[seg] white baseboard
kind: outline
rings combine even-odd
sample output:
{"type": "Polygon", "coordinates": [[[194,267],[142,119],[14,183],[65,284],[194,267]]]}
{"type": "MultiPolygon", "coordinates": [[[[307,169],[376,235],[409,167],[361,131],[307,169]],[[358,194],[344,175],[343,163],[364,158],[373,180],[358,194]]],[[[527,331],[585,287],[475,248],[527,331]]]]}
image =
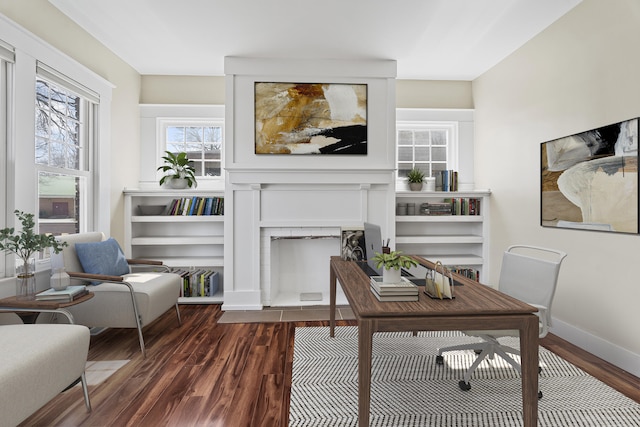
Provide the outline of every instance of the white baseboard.
{"type": "Polygon", "coordinates": [[[551,333],[552,333],[565,340],[614,365],[640,378],[640,354],[636,354],[629,350],[598,337],[560,320],[553,318],[551,333]]]}

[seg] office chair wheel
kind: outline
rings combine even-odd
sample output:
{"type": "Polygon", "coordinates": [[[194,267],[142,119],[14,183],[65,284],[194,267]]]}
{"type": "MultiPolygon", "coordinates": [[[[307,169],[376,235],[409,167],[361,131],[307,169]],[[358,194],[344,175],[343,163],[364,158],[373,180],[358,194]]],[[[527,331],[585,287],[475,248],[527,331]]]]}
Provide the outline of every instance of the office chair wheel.
{"type": "Polygon", "coordinates": [[[467,391],[471,389],[471,387],[470,383],[464,381],[464,380],[460,380],[462,381],[459,381],[459,388],[463,391],[467,391]]]}
{"type": "Polygon", "coordinates": [[[442,355],[438,355],[437,357],[436,355],[436,359],[435,361],[437,365],[443,365],[444,363],[444,359],[442,355]]]}
{"type": "Polygon", "coordinates": [[[543,397],[543,393],[540,391],[538,391],[538,399],[541,399],[543,397]]]}

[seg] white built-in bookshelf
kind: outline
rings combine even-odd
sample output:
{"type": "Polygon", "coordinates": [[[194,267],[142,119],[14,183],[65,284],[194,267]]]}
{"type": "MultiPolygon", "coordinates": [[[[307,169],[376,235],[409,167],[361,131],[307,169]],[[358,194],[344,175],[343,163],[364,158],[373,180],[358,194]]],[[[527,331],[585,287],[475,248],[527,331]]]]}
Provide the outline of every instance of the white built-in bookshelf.
{"type": "Polygon", "coordinates": [[[224,216],[220,214],[216,215],[206,215],[181,211],[178,215],[169,215],[169,206],[177,200],[197,200],[223,198],[225,192],[193,189],[183,190],[152,190],[124,189],[125,232],[124,251],[128,258],[152,259],[162,261],[167,266],[188,271],[209,270],[219,272],[219,290],[212,296],[181,296],[178,302],[199,304],[208,303],[223,303],[224,231],[224,216]]]}
{"type": "Polygon", "coordinates": [[[484,272],[488,271],[488,247],[489,225],[490,191],[480,191],[435,192],[417,191],[396,191],[396,204],[413,204],[415,210],[404,215],[404,207],[396,211],[395,221],[396,229],[396,248],[406,253],[420,255],[432,261],[441,261],[445,266],[475,269],[479,272],[481,281],[484,272]],[[443,214],[439,212],[427,214],[420,209],[423,204],[436,204],[449,203],[449,199],[456,199],[463,202],[459,214],[443,214]],[[465,214],[464,210],[470,200],[479,200],[479,211],[474,214],[465,214]]]}

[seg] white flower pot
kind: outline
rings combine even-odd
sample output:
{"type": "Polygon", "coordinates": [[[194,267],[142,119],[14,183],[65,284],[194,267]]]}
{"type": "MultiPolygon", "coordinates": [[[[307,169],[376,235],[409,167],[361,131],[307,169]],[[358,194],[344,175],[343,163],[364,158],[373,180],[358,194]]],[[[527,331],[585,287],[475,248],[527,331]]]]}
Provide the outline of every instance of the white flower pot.
{"type": "Polygon", "coordinates": [[[174,189],[183,189],[187,188],[188,184],[188,183],[187,179],[183,178],[172,178],[169,182],[171,187],[174,189]]]}
{"type": "Polygon", "coordinates": [[[402,270],[398,269],[397,270],[392,268],[393,269],[383,269],[383,283],[400,283],[401,281],[401,271],[402,270]]]}

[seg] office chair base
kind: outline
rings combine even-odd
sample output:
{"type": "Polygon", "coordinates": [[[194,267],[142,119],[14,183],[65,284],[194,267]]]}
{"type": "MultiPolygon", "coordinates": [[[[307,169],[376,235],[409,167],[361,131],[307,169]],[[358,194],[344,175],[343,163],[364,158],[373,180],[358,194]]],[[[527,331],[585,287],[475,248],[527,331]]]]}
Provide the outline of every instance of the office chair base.
{"type": "Polygon", "coordinates": [[[460,389],[463,391],[467,391],[471,389],[471,386],[469,382],[465,382],[464,380],[460,380],[458,384],[460,389]]]}
{"type": "Polygon", "coordinates": [[[444,363],[444,359],[442,355],[438,355],[437,357],[436,355],[436,359],[435,361],[437,365],[443,365],[444,363]]]}

